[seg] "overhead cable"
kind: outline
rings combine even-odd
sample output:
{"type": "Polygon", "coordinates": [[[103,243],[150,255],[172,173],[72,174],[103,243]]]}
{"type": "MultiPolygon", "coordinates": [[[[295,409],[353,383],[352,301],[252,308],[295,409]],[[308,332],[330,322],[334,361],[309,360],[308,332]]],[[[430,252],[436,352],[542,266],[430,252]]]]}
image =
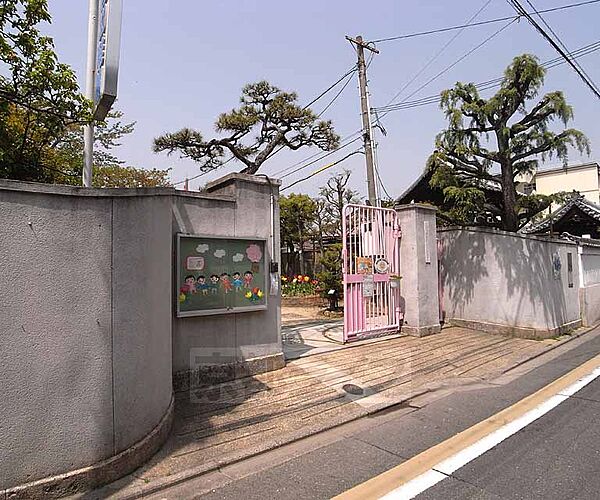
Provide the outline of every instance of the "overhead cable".
{"type": "MultiPolygon", "coordinates": [[[[520,18],[522,16],[518,15],[516,16],[508,16],[482,21],[447,27],[402,35],[395,36],[373,40],[374,43],[380,43],[403,39],[429,35],[467,28],[481,26],[520,18]]],[[[545,9],[538,11],[541,13],[546,13],[564,10],[591,4],[599,3],[600,0],[589,0],[571,4],[545,9]]]]}
{"type": "Polygon", "coordinates": [[[286,190],[302,182],[307,180],[316,175],[317,175],[325,170],[330,168],[344,161],[348,158],[358,153],[362,153],[362,149],[358,149],[353,151],[342,158],[324,166],[311,173],[311,174],[301,179],[297,180],[290,184],[280,189],[280,191],[286,190]]]}
{"type": "MultiPolygon", "coordinates": [[[[395,111],[426,105],[439,103],[440,98],[439,93],[425,97],[410,101],[404,100],[399,103],[380,107],[374,107],[372,111],[376,112],[395,111]]],[[[573,58],[576,59],[600,50],[600,40],[575,50],[570,53],[573,58]]],[[[478,90],[482,91],[497,87],[501,84],[503,77],[498,78],[475,84],[478,90]]],[[[560,56],[541,63],[547,69],[551,69],[558,66],[566,64],[565,60],[560,56]]]]}
{"type": "Polygon", "coordinates": [[[582,80],[600,100],[600,92],[593,81],[587,78],[581,70],[545,31],[521,5],[518,0],[508,0],[515,10],[529,21],[534,27],[552,46],[567,62],[576,72],[582,80]]]}

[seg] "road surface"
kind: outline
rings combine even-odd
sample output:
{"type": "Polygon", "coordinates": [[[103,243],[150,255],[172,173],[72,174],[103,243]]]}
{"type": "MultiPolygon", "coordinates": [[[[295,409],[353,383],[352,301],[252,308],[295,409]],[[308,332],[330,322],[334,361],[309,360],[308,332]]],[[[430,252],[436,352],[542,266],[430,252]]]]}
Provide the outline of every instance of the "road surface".
{"type": "MultiPolygon", "coordinates": [[[[150,497],[157,499],[186,498],[228,498],[245,500],[279,498],[331,498],[389,470],[516,403],[591,359],[600,353],[600,329],[591,332],[504,375],[490,384],[474,384],[468,389],[449,388],[447,392],[425,395],[400,406],[320,434],[171,487],[150,497]]],[[[480,499],[522,498],[529,499],[600,498],[600,379],[597,379],[536,421],[419,495],[419,499],[475,498],[480,499]]]]}

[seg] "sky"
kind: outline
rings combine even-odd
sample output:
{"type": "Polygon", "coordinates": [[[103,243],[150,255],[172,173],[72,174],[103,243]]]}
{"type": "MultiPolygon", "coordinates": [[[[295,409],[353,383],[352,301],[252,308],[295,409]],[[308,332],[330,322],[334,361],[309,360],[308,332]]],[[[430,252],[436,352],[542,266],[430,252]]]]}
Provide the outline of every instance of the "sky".
{"type": "MultiPolygon", "coordinates": [[[[113,152],[128,165],[146,168],[171,168],[172,183],[200,174],[193,161],[151,152],[153,137],[188,126],[202,132],[205,138],[213,137],[215,117],[238,106],[241,88],[247,83],[265,79],[281,89],[297,92],[301,104],[308,103],[356,64],[356,53],[344,36],[362,35],[365,40],[375,40],[462,24],[483,8],[475,20],[483,20],[515,14],[506,0],[381,0],[369,3],[353,0],[304,0],[300,2],[265,0],[208,1],[186,0],[124,0],[118,99],[114,107],[124,112],[124,120],[136,122],[135,132],[124,138],[122,145],[113,152]]],[[[542,62],[558,55],[525,19],[505,29],[422,89],[417,89],[501,28],[503,23],[464,29],[395,102],[418,90],[409,100],[436,95],[456,82],[480,82],[499,77],[514,56],[527,52],[538,56],[542,62]]],[[[383,184],[391,197],[398,197],[422,172],[437,135],[445,126],[445,117],[436,104],[388,113],[381,121],[388,135],[376,131],[378,169],[383,184]]],[[[368,69],[371,107],[385,106],[458,32],[451,32],[376,43],[379,53],[373,57],[368,69]]],[[[53,22],[43,30],[53,37],[60,60],[73,66],[84,89],[87,34],[87,0],[48,0],[53,22]]],[[[571,163],[600,160],[600,102],[567,64],[548,70],[544,91],[563,90],[576,115],[570,125],[586,133],[592,144],[591,157],[570,156],[571,163]]],[[[545,19],[571,51],[600,39],[600,3],[544,14],[545,19]]],[[[342,138],[361,130],[361,117],[357,76],[322,117],[331,120],[342,138]]],[[[304,192],[314,196],[329,177],[345,168],[352,171],[350,186],[366,196],[365,156],[356,155],[284,192],[304,192]]],[[[320,150],[313,148],[290,152],[283,151],[263,164],[259,172],[277,177],[320,150]]],[[[281,180],[284,187],[358,148],[358,141],[346,148],[281,180]]],[[[593,81],[600,83],[600,50],[578,59],[593,81]]],[[[190,189],[198,189],[207,182],[243,167],[232,162],[220,169],[190,181],[190,189]]],[[[538,10],[578,2],[574,0],[530,0],[538,10]]],[[[312,109],[318,112],[328,103],[334,92],[317,102],[312,109]]]]}

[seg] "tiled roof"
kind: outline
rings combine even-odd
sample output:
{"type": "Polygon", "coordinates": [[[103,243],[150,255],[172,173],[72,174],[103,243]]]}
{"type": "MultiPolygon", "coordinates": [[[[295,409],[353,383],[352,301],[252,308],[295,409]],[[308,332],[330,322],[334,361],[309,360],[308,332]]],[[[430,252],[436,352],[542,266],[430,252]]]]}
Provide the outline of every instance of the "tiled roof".
{"type": "Polygon", "coordinates": [[[577,194],[550,215],[541,221],[523,230],[524,233],[541,233],[550,231],[551,224],[555,224],[567,214],[573,207],[577,207],[584,213],[595,219],[600,223],[600,206],[586,199],[584,196],[577,194]]]}

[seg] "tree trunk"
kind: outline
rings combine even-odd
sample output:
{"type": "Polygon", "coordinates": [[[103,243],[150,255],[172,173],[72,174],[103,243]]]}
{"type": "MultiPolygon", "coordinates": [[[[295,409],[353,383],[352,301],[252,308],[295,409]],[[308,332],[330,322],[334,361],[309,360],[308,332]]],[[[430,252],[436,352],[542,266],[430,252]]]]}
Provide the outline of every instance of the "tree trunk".
{"type": "Polygon", "coordinates": [[[517,195],[514,180],[514,174],[512,162],[510,158],[509,143],[509,139],[504,130],[507,126],[503,126],[501,130],[497,132],[498,153],[500,157],[501,173],[501,180],[503,204],[502,226],[504,230],[515,233],[518,229],[518,219],[516,209],[517,195]]]}

